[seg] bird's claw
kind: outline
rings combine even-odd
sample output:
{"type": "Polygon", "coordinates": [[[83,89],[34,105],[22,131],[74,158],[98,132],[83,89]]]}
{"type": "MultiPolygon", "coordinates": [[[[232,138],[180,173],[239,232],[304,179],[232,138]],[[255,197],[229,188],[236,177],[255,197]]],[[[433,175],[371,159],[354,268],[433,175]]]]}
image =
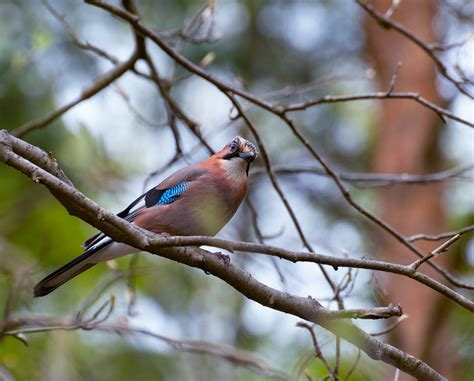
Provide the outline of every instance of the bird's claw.
{"type": "Polygon", "coordinates": [[[219,252],[215,254],[217,255],[217,257],[221,260],[222,260],[225,265],[228,265],[230,262],[230,257],[227,255],[220,252],[219,252]]]}

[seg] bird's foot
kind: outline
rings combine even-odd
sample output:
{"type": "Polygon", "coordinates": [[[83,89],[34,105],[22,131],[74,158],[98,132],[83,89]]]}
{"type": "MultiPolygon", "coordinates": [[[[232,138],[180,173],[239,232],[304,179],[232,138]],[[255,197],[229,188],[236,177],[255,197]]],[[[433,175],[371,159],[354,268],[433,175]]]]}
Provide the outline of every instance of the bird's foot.
{"type": "Polygon", "coordinates": [[[220,260],[222,260],[222,262],[226,265],[228,265],[230,262],[230,257],[227,255],[220,252],[216,252],[218,253],[215,253],[220,260]]]}

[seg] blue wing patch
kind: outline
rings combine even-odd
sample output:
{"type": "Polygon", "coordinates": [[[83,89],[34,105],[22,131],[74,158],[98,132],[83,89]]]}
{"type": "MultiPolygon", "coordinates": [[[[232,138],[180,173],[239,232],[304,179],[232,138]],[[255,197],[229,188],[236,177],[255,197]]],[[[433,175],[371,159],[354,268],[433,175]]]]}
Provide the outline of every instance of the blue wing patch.
{"type": "Polygon", "coordinates": [[[163,205],[170,204],[178,199],[186,190],[190,183],[191,182],[183,182],[179,184],[178,184],[171,188],[170,188],[163,192],[163,193],[156,203],[155,205],[163,205]]]}

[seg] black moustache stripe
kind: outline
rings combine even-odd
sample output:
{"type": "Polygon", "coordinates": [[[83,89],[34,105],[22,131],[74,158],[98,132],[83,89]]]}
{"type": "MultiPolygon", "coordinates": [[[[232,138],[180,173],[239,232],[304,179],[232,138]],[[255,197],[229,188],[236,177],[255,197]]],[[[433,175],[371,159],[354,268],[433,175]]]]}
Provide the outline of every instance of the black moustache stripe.
{"type": "Polygon", "coordinates": [[[232,153],[226,154],[223,158],[223,159],[228,160],[232,158],[240,156],[239,155],[239,151],[238,153],[237,151],[232,153]]]}

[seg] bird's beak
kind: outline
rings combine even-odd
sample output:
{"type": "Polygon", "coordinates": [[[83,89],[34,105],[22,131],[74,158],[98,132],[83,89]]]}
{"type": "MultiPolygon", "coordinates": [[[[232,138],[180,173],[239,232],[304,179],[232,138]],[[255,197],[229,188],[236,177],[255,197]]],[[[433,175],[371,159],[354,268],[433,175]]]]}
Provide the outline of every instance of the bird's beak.
{"type": "Polygon", "coordinates": [[[248,151],[246,152],[240,152],[238,156],[243,159],[247,161],[247,162],[251,162],[256,158],[256,154],[254,152],[248,151]]]}

